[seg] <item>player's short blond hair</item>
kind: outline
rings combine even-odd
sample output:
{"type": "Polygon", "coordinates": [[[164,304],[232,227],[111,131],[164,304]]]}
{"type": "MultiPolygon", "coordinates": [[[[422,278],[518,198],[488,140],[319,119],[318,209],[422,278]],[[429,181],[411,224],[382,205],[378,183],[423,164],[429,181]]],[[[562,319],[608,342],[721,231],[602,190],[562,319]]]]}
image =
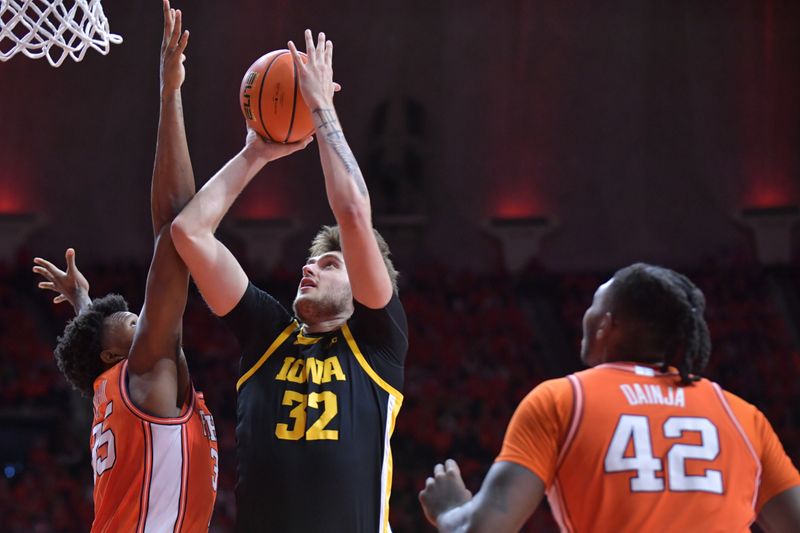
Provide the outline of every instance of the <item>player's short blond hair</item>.
{"type": "MultiPolygon", "coordinates": [[[[341,251],[340,231],[338,225],[330,226],[324,225],[319,231],[314,238],[309,249],[309,257],[315,257],[333,251],[341,251]]],[[[399,274],[394,266],[390,256],[390,251],[387,243],[377,230],[373,228],[374,233],[379,249],[381,253],[395,293],[399,292],[397,281],[399,274]]]]}

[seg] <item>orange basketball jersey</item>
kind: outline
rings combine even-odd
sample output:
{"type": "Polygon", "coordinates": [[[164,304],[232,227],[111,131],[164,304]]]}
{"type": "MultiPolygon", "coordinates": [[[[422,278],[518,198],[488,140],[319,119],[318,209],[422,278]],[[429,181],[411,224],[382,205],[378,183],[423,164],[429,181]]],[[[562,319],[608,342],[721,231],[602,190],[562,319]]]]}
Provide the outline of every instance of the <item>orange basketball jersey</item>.
{"type": "Polygon", "coordinates": [[[550,505],[563,531],[704,531],[737,532],[748,531],[761,505],[778,493],[800,483],[800,477],[765,418],[756,408],[705,379],[685,387],[678,386],[678,372],[662,373],[648,366],[620,363],[603,365],[540,385],[521,403],[510,424],[498,461],[511,461],[527,467],[544,481],[550,505]]]}
{"type": "Polygon", "coordinates": [[[127,393],[125,382],[128,361],[123,361],[103,373],[94,381],[94,419],[90,442],[94,475],[94,494],[95,516],[91,532],[192,532],[208,530],[216,495],[218,464],[217,442],[213,419],[205,405],[203,395],[193,390],[178,418],[160,418],[148,415],[136,408],[127,393]]]}

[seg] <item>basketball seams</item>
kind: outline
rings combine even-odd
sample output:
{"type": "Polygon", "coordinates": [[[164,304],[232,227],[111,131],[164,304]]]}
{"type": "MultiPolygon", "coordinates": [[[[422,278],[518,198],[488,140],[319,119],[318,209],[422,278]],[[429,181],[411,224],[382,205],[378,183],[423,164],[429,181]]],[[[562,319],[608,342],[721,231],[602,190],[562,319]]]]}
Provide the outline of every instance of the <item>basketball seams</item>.
{"type": "Polygon", "coordinates": [[[268,77],[269,72],[272,67],[279,58],[289,52],[287,51],[275,56],[269,64],[267,65],[261,78],[261,83],[258,94],[258,101],[259,119],[262,128],[269,140],[275,142],[275,140],[270,133],[264,121],[263,106],[263,92],[265,83],[268,77]]]}
{"type": "Polygon", "coordinates": [[[293,130],[296,110],[297,102],[298,85],[299,85],[297,73],[297,66],[292,59],[294,88],[293,95],[292,107],[291,116],[288,129],[284,143],[289,142],[293,130]]]}

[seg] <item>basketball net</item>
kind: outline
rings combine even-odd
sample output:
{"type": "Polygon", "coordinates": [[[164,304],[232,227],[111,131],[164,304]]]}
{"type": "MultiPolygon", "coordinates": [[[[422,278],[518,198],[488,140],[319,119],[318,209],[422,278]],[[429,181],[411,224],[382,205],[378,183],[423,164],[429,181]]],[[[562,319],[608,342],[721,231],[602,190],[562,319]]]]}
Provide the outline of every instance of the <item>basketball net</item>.
{"type": "Polygon", "coordinates": [[[108,52],[111,43],[118,44],[122,42],[122,37],[111,33],[100,0],[0,0],[0,61],[7,61],[19,52],[31,58],[36,59],[46,56],[52,66],[59,67],[68,56],[76,62],[81,61],[90,46],[105,56],[108,52]]]}

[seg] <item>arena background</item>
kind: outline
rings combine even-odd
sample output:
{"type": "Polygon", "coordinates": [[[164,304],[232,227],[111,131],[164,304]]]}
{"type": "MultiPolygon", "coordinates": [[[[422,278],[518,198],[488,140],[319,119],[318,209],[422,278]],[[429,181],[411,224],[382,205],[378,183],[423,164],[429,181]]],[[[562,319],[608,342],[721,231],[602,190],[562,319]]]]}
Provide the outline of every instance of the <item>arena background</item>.
{"type": "MultiPolygon", "coordinates": [[[[190,32],[183,97],[188,140],[199,187],[242,146],[245,132],[236,94],[245,68],[262,53],[302,39],[302,29],[324,30],[335,43],[334,74],[343,87],[335,101],[346,133],[370,187],[376,222],[392,246],[411,329],[404,404],[393,440],[395,455],[391,524],[396,532],[426,530],[416,496],[434,463],[451,456],[459,460],[473,492],[499,449],[505,427],[518,401],[538,382],[580,368],[577,353],[581,317],[595,287],[617,268],[641,259],[686,271],[706,292],[714,349],[707,375],[764,410],[796,464],[800,463],[800,216],[800,3],[789,1],[668,2],[424,1],[391,2],[175,1],[190,32]]],[[[92,517],[88,439],[90,404],[68,389],[52,361],[52,347],[71,311],[38,292],[30,267],[34,254],[62,261],[64,249],[72,245],[97,297],[113,289],[140,306],[152,242],[148,202],[158,116],[158,58],[162,27],[160,2],[115,2],[103,3],[112,30],[125,38],[104,57],[91,50],[80,64],[67,61],[59,68],[20,56],[0,65],[0,503],[0,529],[12,532],[87,531],[92,517]]],[[[268,166],[243,195],[220,232],[246,264],[248,273],[289,305],[309,240],[320,224],[333,222],[327,203],[316,147],[268,166]]],[[[238,359],[236,342],[194,293],[185,318],[185,342],[193,376],[215,414],[223,452],[220,490],[211,531],[230,531],[233,518],[235,383],[238,359]]],[[[554,528],[544,506],[527,526],[532,532],[554,528]]]]}

